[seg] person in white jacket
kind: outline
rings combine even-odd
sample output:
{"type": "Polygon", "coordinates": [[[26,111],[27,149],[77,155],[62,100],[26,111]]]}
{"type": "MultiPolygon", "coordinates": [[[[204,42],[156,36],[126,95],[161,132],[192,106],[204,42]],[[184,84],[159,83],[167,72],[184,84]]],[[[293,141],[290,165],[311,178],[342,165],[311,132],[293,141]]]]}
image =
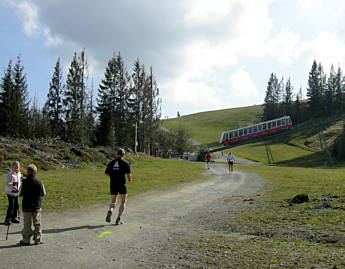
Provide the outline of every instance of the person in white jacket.
{"type": "Polygon", "coordinates": [[[8,199],[8,207],[6,216],[5,221],[5,225],[10,225],[12,221],[12,223],[20,223],[18,213],[19,206],[18,199],[19,193],[21,186],[21,180],[20,163],[17,161],[15,161],[6,176],[6,180],[5,191],[7,195],[8,199]]]}

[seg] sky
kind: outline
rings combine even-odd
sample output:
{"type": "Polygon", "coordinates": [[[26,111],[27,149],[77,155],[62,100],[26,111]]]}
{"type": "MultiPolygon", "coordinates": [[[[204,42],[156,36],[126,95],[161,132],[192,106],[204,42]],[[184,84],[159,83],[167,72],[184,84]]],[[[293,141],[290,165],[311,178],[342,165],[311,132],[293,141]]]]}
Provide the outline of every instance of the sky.
{"type": "Polygon", "coordinates": [[[114,54],[121,53],[126,65],[127,70],[130,74],[137,58],[144,65],[147,71],[152,67],[162,100],[162,118],[176,117],[178,111],[182,115],[214,110],[263,104],[268,80],[271,73],[286,79],[290,77],[295,93],[301,89],[305,96],[309,71],[314,60],[323,65],[325,72],[329,73],[331,65],[344,69],[345,57],[345,1],[339,0],[144,0],[0,0],[0,78],[2,78],[10,59],[14,63],[19,54],[27,77],[29,96],[42,106],[46,100],[50,82],[58,56],[63,64],[63,73],[66,78],[68,67],[75,52],[85,51],[89,66],[88,88],[97,92],[99,83],[104,75],[105,67],[114,54]]]}

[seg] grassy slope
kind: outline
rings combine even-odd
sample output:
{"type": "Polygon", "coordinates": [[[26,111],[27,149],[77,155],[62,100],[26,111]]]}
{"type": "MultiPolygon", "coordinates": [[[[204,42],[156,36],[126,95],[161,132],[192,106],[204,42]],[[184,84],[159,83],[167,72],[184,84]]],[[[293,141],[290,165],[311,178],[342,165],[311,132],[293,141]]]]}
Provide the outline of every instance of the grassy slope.
{"type": "Polygon", "coordinates": [[[236,108],[197,113],[176,118],[161,121],[163,126],[169,129],[174,129],[180,125],[187,127],[190,132],[191,132],[192,138],[204,144],[213,144],[218,142],[221,134],[225,130],[236,128],[250,124],[254,122],[260,122],[262,111],[262,106],[258,105],[254,106],[236,108]]]}

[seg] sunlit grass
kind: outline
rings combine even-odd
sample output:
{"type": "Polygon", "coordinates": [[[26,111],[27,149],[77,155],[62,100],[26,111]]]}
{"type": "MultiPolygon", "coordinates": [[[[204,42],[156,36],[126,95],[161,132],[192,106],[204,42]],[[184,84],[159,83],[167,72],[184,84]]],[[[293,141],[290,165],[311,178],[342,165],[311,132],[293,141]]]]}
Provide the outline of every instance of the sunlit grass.
{"type": "MultiPolygon", "coordinates": [[[[42,180],[45,185],[47,195],[43,200],[43,207],[45,211],[60,211],[72,208],[105,202],[109,200],[109,178],[104,173],[106,167],[95,169],[91,168],[71,169],[61,169],[45,171],[39,171],[37,177],[42,180]]],[[[132,184],[128,184],[128,191],[131,196],[136,195],[151,190],[155,190],[175,185],[181,182],[188,182],[199,178],[198,176],[204,169],[201,163],[191,162],[180,160],[166,160],[158,158],[153,160],[145,160],[137,161],[131,165],[133,180],[132,184]]],[[[0,197],[0,206],[2,214],[4,215],[7,207],[7,198],[4,192],[0,197]]]]}

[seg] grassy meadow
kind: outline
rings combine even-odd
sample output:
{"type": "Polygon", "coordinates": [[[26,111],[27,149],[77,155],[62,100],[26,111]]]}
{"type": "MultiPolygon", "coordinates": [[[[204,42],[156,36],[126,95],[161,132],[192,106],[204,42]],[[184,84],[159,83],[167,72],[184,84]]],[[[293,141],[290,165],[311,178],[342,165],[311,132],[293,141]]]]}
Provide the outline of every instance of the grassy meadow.
{"type": "MultiPolygon", "coordinates": [[[[47,195],[43,201],[43,207],[45,212],[54,211],[62,211],[71,208],[101,203],[108,202],[109,198],[109,177],[104,175],[105,167],[100,168],[59,169],[46,171],[40,170],[37,177],[41,179],[45,185],[47,195]]],[[[145,159],[132,162],[131,166],[133,178],[133,184],[128,184],[128,189],[129,195],[136,195],[151,190],[155,190],[175,185],[182,182],[186,182],[199,179],[198,175],[204,170],[201,163],[190,162],[182,160],[166,160],[158,158],[154,159],[145,159]]],[[[0,195],[0,206],[1,214],[5,217],[8,201],[3,189],[3,195],[0,195]]],[[[0,177],[4,178],[5,174],[0,177]]]]}
{"type": "Polygon", "coordinates": [[[203,144],[213,144],[218,145],[221,133],[226,130],[237,128],[251,124],[255,122],[260,122],[263,108],[260,104],[254,106],[244,107],[220,110],[204,112],[183,116],[176,118],[164,120],[161,122],[162,126],[171,129],[175,129],[179,126],[184,126],[189,130],[193,139],[203,144]]]}

